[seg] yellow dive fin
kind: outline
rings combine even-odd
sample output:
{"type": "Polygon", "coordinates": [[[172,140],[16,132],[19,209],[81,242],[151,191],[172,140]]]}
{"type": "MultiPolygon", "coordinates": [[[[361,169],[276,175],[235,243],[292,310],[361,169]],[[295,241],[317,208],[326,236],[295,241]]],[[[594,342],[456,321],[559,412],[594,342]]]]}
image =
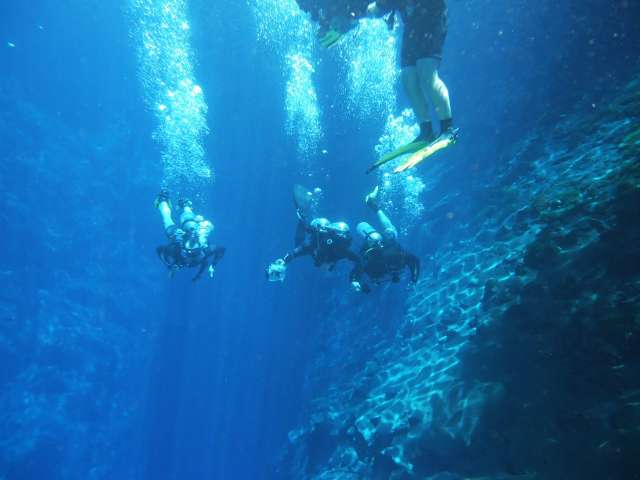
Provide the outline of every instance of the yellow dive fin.
{"type": "Polygon", "coordinates": [[[373,164],[367,169],[366,173],[369,173],[383,165],[403,155],[414,153],[428,146],[430,144],[425,141],[416,141],[402,146],[386,154],[373,164]]]}
{"type": "Polygon", "coordinates": [[[394,169],[394,173],[400,173],[413,168],[429,157],[453,144],[457,141],[458,133],[458,129],[446,133],[427,146],[419,150],[410,156],[408,160],[394,169]]]}

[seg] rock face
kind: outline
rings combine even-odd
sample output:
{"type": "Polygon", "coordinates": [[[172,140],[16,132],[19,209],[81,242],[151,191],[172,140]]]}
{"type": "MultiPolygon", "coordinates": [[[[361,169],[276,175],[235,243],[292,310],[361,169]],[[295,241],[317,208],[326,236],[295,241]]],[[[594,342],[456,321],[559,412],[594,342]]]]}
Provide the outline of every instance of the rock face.
{"type": "MultiPolygon", "coordinates": [[[[404,312],[381,306],[339,307],[328,316],[326,341],[308,381],[309,411],[300,428],[290,433],[288,447],[279,469],[284,478],[309,479],[566,479],[640,479],[640,129],[640,82],[635,82],[598,107],[580,107],[553,126],[530,134],[488,175],[442,188],[442,198],[427,212],[422,243],[437,245],[404,312]]],[[[388,298],[398,292],[381,292],[383,306],[395,303],[388,298]]]]}
{"type": "Polygon", "coordinates": [[[0,479],[118,478],[113,472],[127,462],[127,452],[117,445],[133,431],[132,414],[137,408],[131,377],[148,354],[148,336],[142,333],[145,325],[140,297],[151,283],[153,269],[146,257],[133,261],[126,253],[134,240],[128,236],[129,218],[119,218],[115,213],[125,211],[127,188],[114,189],[122,172],[115,166],[125,158],[119,148],[124,133],[118,125],[101,137],[66,128],[58,118],[52,118],[0,90],[0,140],[7,169],[0,175],[1,219],[3,229],[0,304],[0,453],[0,479]]]}

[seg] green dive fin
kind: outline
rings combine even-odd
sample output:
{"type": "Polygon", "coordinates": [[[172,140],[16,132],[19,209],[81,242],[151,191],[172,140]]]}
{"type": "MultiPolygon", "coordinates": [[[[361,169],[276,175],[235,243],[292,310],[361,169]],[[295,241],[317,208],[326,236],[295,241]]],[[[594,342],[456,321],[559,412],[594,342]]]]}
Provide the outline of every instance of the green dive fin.
{"type": "Polygon", "coordinates": [[[382,157],[367,169],[366,173],[369,173],[383,165],[403,155],[414,153],[428,146],[430,142],[422,141],[415,141],[408,144],[402,146],[388,153],[382,157]]]}
{"type": "Polygon", "coordinates": [[[320,38],[321,45],[325,48],[330,48],[336,44],[343,36],[343,34],[333,29],[328,31],[325,35],[320,38]]]}
{"type": "Polygon", "coordinates": [[[458,135],[458,128],[441,136],[425,147],[416,152],[404,163],[394,169],[394,173],[400,173],[415,167],[423,161],[438,152],[456,143],[458,135]]]}

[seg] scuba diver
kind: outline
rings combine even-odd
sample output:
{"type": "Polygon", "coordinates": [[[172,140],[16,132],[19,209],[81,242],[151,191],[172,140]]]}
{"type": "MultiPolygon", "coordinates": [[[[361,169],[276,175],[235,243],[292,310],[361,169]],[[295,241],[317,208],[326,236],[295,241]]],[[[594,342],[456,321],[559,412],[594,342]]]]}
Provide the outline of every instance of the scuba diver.
{"type": "Polygon", "coordinates": [[[377,199],[379,189],[377,187],[365,197],[365,202],[376,214],[380,223],[383,228],[381,232],[376,229],[366,222],[359,223],[357,229],[364,239],[364,243],[360,252],[361,262],[351,275],[351,280],[353,288],[364,293],[369,293],[372,288],[363,280],[366,275],[372,282],[377,284],[387,281],[398,283],[403,270],[407,267],[411,276],[410,283],[415,284],[418,279],[420,271],[420,259],[406,250],[398,243],[398,233],[396,228],[378,204],[377,199]]]}
{"type": "Polygon", "coordinates": [[[352,29],[357,19],[367,15],[368,0],[296,0],[300,9],[310,14],[312,20],[320,25],[319,36],[321,45],[327,48],[331,47],[339,41],[345,33],[352,29]]]}
{"type": "Polygon", "coordinates": [[[400,173],[412,168],[439,151],[455,143],[458,135],[458,129],[453,126],[452,112],[448,89],[440,77],[438,71],[442,57],[444,41],[447,35],[448,25],[446,0],[380,0],[370,3],[363,0],[297,0],[301,9],[309,13],[312,19],[320,24],[320,44],[328,48],[336,44],[356,23],[357,19],[365,16],[384,17],[389,28],[394,29],[396,15],[401,16],[404,26],[401,55],[401,75],[403,86],[420,127],[420,133],[415,139],[385,155],[367,169],[367,173],[401,156],[410,154],[410,158],[394,169],[394,173],[400,173]],[[431,105],[439,120],[439,134],[435,133],[430,117],[431,105]]]}
{"type": "Polygon", "coordinates": [[[159,246],[156,253],[169,270],[170,278],[179,270],[183,268],[198,268],[196,275],[192,278],[194,282],[199,279],[206,269],[211,278],[213,277],[215,266],[223,256],[226,248],[209,245],[208,238],[213,230],[213,224],[199,215],[195,215],[192,209],[192,203],[188,200],[179,200],[179,207],[181,211],[179,219],[180,227],[176,226],[172,217],[172,210],[168,192],[162,189],[154,203],[162,216],[165,232],[170,241],[167,245],[159,246]]]}
{"type": "Polygon", "coordinates": [[[298,221],[295,237],[295,247],[293,251],[288,253],[283,257],[276,260],[266,270],[267,279],[272,282],[284,281],[286,274],[287,265],[294,259],[304,256],[311,256],[316,267],[327,266],[329,271],[333,270],[339,261],[345,259],[351,261],[356,267],[359,263],[359,257],[351,249],[352,238],[349,226],[344,222],[332,222],[325,218],[313,216],[313,211],[317,205],[318,198],[321,194],[321,189],[315,189],[314,193],[299,185],[294,186],[294,199],[298,221]],[[314,218],[309,220],[310,213],[314,218]]]}
{"type": "Polygon", "coordinates": [[[387,25],[393,26],[396,13],[401,16],[404,26],[401,55],[401,76],[403,85],[420,127],[420,133],[413,141],[386,155],[371,167],[370,171],[402,155],[422,153],[396,169],[397,173],[413,167],[429,156],[455,142],[458,130],[453,127],[452,112],[448,89],[438,74],[438,70],[442,57],[444,42],[447,34],[448,24],[446,0],[379,0],[369,5],[368,10],[369,15],[380,17],[388,15],[387,25]],[[430,118],[429,106],[432,105],[439,120],[439,137],[435,134],[430,118]]]}
{"type": "Polygon", "coordinates": [[[445,0],[379,0],[369,6],[369,12],[376,16],[399,13],[405,26],[401,54],[402,82],[420,126],[420,135],[413,141],[430,142],[436,139],[429,117],[429,103],[433,106],[440,122],[440,134],[450,133],[453,129],[452,111],[447,87],[438,75],[439,65],[442,59],[443,47],[447,32],[447,9],[445,0]]]}

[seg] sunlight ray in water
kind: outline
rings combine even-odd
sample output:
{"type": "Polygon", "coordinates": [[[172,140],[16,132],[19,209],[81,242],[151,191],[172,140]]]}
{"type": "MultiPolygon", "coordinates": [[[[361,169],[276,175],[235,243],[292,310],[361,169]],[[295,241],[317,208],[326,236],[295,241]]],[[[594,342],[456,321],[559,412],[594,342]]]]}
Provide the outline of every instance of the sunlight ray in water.
{"type": "Polygon", "coordinates": [[[396,106],[396,87],[400,73],[397,63],[397,28],[393,31],[389,30],[386,23],[382,20],[365,18],[360,20],[357,27],[350,31],[344,40],[339,43],[339,54],[347,66],[346,99],[348,111],[359,118],[369,118],[373,116],[383,118],[393,113],[396,106]]]}
{"type": "MultiPolygon", "coordinates": [[[[397,88],[400,75],[398,64],[398,26],[390,31],[383,19],[372,19],[366,18],[359,20],[357,28],[350,31],[339,45],[339,54],[346,66],[347,76],[343,93],[349,115],[361,119],[368,119],[372,117],[386,118],[383,134],[375,148],[376,155],[381,156],[410,141],[417,135],[418,128],[412,111],[408,109],[396,115],[397,99],[397,88]]],[[[418,222],[424,209],[420,198],[426,186],[421,178],[413,172],[410,174],[392,175],[391,163],[378,170],[378,182],[381,188],[381,195],[386,208],[402,219],[404,232],[418,222]]]]}
{"type": "Polygon", "coordinates": [[[285,106],[287,114],[286,127],[288,133],[295,136],[297,140],[298,151],[303,156],[303,161],[308,162],[318,150],[319,145],[322,135],[322,131],[320,123],[320,113],[317,96],[312,77],[315,70],[312,64],[304,54],[292,49],[286,58],[289,75],[286,88],[285,106]]]}
{"type": "MultiPolygon", "coordinates": [[[[416,224],[420,219],[425,207],[420,198],[426,187],[424,182],[415,172],[398,174],[392,174],[394,162],[385,165],[378,170],[379,183],[383,200],[389,209],[396,212],[402,218],[405,231],[416,224]]],[[[387,119],[384,132],[375,148],[376,154],[379,157],[411,141],[417,134],[419,130],[413,113],[410,109],[406,109],[399,115],[390,114],[387,119]]]]}
{"type": "Polygon", "coordinates": [[[193,53],[190,43],[190,26],[187,16],[187,0],[131,0],[130,9],[134,39],[137,44],[139,63],[139,76],[147,105],[156,117],[157,124],[153,137],[159,143],[164,167],[164,184],[171,185],[205,181],[212,178],[212,171],[205,158],[203,139],[209,132],[206,118],[207,106],[202,89],[195,78],[193,64],[193,53]]]}
{"type": "Polygon", "coordinates": [[[322,136],[321,115],[316,88],[313,77],[315,72],[314,37],[315,28],[306,14],[302,12],[294,0],[256,0],[253,4],[258,38],[283,56],[282,70],[286,81],[285,93],[286,127],[287,133],[295,138],[302,167],[307,172],[311,170],[311,161],[318,152],[322,136]]]}

